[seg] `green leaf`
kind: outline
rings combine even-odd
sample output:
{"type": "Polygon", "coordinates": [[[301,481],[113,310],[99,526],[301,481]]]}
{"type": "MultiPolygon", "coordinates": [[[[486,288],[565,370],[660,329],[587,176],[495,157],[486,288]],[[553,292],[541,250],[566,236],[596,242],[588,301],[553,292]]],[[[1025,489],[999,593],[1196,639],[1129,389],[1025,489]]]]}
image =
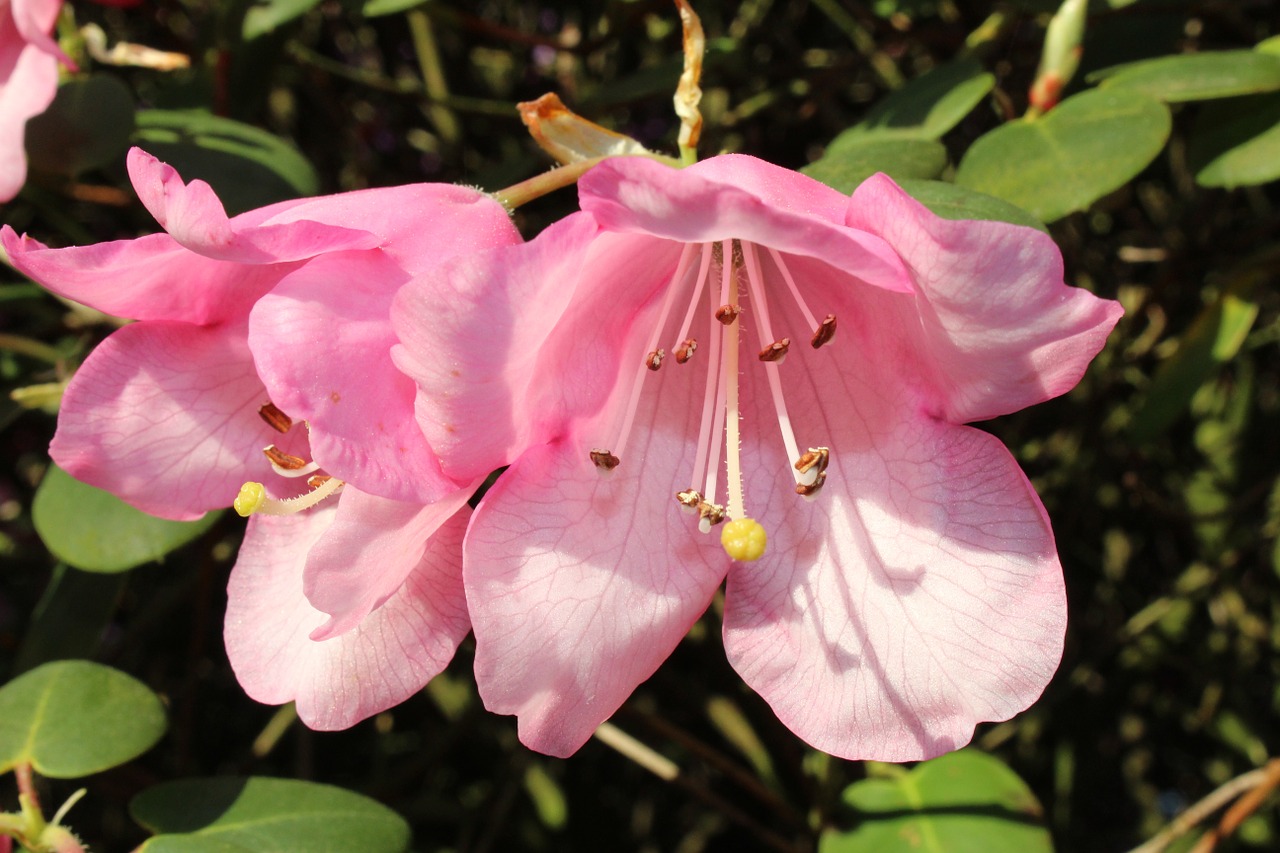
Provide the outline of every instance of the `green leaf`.
{"type": "Polygon", "coordinates": [[[49,661],[92,657],[97,653],[103,633],[115,614],[126,576],[89,573],[60,564],[54,570],[50,581],[33,612],[13,665],[14,673],[24,672],[49,661]]]}
{"type": "Polygon", "coordinates": [[[942,181],[912,179],[899,181],[900,187],[940,217],[952,220],[982,220],[999,221],[1036,228],[1047,232],[1046,226],[1027,211],[1002,199],[942,181]]]}
{"type": "Polygon", "coordinates": [[[1253,50],[1232,50],[1168,56],[1116,66],[1095,72],[1087,77],[1090,82],[1101,81],[1101,87],[1108,90],[1137,92],[1167,102],[1179,102],[1212,99],[1280,90],[1280,57],[1253,50]]]}
{"type": "Polygon", "coordinates": [[[374,17],[392,14],[408,10],[423,4],[428,0],[366,0],[363,5],[362,12],[365,17],[374,17]]]}
{"type": "Polygon", "coordinates": [[[72,80],[60,86],[53,101],[45,111],[28,122],[25,129],[26,147],[30,164],[34,169],[72,177],[122,158],[135,127],[135,105],[131,90],[115,76],[94,75],[84,79],[72,80]]]}
{"type": "Polygon", "coordinates": [[[398,853],[408,848],[410,833],[408,825],[400,816],[378,802],[351,791],[327,785],[291,780],[257,777],[223,778],[171,781],[146,790],[132,801],[129,809],[134,819],[156,835],[138,848],[147,853],[337,853],[398,853]]]}
{"type": "Polygon", "coordinates": [[[19,763],[31,763],[40,774],[53,778],[74,778],[88,775],[125,763],[149,749],[165,733],[165,714],[159,699],[143,684],[125,673],[88,661],[56,661],[39,667],[0,687],[0,772],[6,772],[19,763]]]}
{"type": "Polygon", "coordinates": [[[179,522],[157,518],[134,508],[109,493],[78,481],[52,464],[36,492],[32,508],[34,526],[49,551],[68,564],[87,571],[100,572],[119,572],[156,560],[201,535],[218,519],[220,513],[209,513],[197,521],[179,522]]]}
{"type": "Polygon", "coordinates": [[[878,172],[884,172],[895,179],[932,178],[940,174],[947,164],[947,150],[938,142],[921,139],[883,139],[876,137],[868,137],[861,141],[848,141],[839,150],[803,167],[800,171],[844,193],[850,193],[869,176],[878,172]]]}
{"type": "Polygon", "coordinates": [[[1275,35],[1255,45],[1254,50],[1267,54],[1280,56],[1280,35],[1275,35]]]}
{"type": "Polygon", "coordinates": [[[837,136],[828,147],[828,153],[846,143],[871,135],[936,140],[957,125],[994,87],[995,77],[984,70],[976,59],[964,58],[935,68],[890,94],[873,106],[864,119],[837,136]]]}
{"type": "Polygon", "coordinates": [[[134,141],[150,153],[176,168],[187,181],[198,178],[206,181],[214,188],[230,215],[275,202],[318,193],[319,180],[311,164],[292,145],[264,130],[200,110],[143,110],[138,113],[134,141]]]}
{"type": "Polygon", "coordinates": [[[1233,187],[1261,184],[1280,178],[1280,93],[1271,93],[1209,104],[1202,109],[1191,134],[1188,152],[1189,163],[1199,184],[1209,187],[1233,187]]]}
{"type": "Polygon", "coordinates": [[[242,35],[246,42],[271,32],[281,25],[297,18],[319,4],[320,0],[260,0],[256,4],[250,7],[243,18],[242,35]]]}
{"type": "Polygon", "coordinates": [[[1235,357],[1257,318],[1259,306],[1255,293],[1261,279],[1259,273],[1246,273],[1237,276],[1219,299],[1205,308],[1179,342],[1177,351],[1161,365],[1129,425],[1130,436],[1135,443],[1145,443],[1157,438],[1184,413],[1197,389],[1225,363],[1235,357]]]}
{"type": "Polygon", "coordinates": [[[1050,835],[1041,824],[1042,808],[1023,781],[995,757],[967,749],[926,762],[896,779],[867,779],[846,788],[843,798],[858,814],[857,828],[846,832],[828,832],[821,838],[819,853],[921,853],[1041,853],[1053,850],[1050,835]]]}
{"type": "Polygon", "coordinates": [[[1093,202],[1125,184],[1145,168],[1162,149],[1172,127],[1168,108],[1155,100],[1134,92],[1091,90],[1067,99],[1048,114],[1035,120],[1021,119],[1007,123],[976,140],[957,170],[956,183],[1012,202],[1048,223],[1073,212],[1086,209],[1093,202]]]}

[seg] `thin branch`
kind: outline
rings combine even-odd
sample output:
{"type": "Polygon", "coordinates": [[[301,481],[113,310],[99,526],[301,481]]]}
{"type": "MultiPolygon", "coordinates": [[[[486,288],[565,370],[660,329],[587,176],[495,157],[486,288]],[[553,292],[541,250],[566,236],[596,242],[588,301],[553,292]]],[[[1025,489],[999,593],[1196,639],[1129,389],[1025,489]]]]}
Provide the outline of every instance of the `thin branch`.
{"type": "Polygon", "coordinates": [[[1180,837],[1204,821],[1215,812],[1246,792],[1257,788],[1267,782],[1277,760],[1273,759],[1266,767],[1250,771],[1227,782],[1194,804],[1172,821],[1169,825],[1143,844],[1133,849],[1130,853],[1159,853],[1180,837]]]}

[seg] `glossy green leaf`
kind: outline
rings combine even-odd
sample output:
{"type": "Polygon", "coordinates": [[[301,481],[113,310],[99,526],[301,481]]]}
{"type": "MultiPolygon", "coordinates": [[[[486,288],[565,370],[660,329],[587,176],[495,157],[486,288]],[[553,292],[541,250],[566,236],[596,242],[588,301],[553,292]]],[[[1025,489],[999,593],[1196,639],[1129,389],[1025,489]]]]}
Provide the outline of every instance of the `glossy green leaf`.
{"type": "Polygon", "coordinates": [[[1280,56],[1280,34],[1269,38],[1255,45],[1254,50],[1264,53],[1272,55],[1280,56]]]}
{"type": "Polygon", "coordinates": [[[157,518],[134,508],[107,492],[82,483],[52,464],[37,490],[32,507],[33,522],[37,532],[51,553],[72,566],[92,572],[120,572],[159,559],[202,534],[217,520],[219,513],[210,513],[194,522],[177,522],[157,518]]]}
{"type": "Polygon", "coordinates": [[[965,58],[935,68],[890,94],[873,106],[864,119],[837,136],[828,147],[828,154],[846,144],[872,135],[882,137],[889,136],[936,140],[960,122],[994,87],[994,76],[984,70],[976,59],[965,58]]]}
{"type": "Polygon", "coordinates": [[[956,183],[1012,202],[1048,223],[1073,212],[1086,209],[1090,204],[1131,180],[1157,156],[1167,139],[1172,125],[1168,107],[1146,96],[1132,92],[1091,90],[1067,99],[1048,114],[1034,120],[1021,119],[1007,123],[976,140],[957,170],[956,183]]]}
{"type": "Polygon", "coordinates": [[[1198,183],[1204,186],[1228,188],[1260,184],[1280,178],[1280,93],[1270,93],[1205,105],[1198,117],[1190,138],[1188,160],[1198,183]]]}
{"type": "Polygon", "coordinates": [[[89,775],[127,762],[155,745],[166,729],[165,713],[159,699],[146,686],[129,675],[87,660],[49,662],[0,687],[0,772],[8,771],[20,763],[31,763],[39,774],[53,778],[74,778],[89,775]]]}
{"type": "Polygon", "coordinates": [[[318,193],[318,178],[311,164],[288,142],[264,130],[200,110],[145,110],[138,113],[134,141],[150,153],[176,168],[186,181],[198,178],[206,181],[214,188],[230,215],[275,202],[318,193]]]}
{"type": "Polygon", "coordinates": [[[314,7],[319,4],[320,0],[260,0],[246,11],[242,27],[242,35],[245,40],[250,40],[273,31],[278,27],[301,16],[314,7]]]}
{"type": "Polygon", "coordinates": [[[1179,102],[1212,99],[1280,90],[1280,57],[1253,50],[1234,50],[1160,57],[1101,70],[1089,75],[1089,82],[1100,82],[1102,89],[1137,92],[1167,102],[1179,102]]]}
{"type": "Polygon", "coordinates": [[[133,96],[128,87],[114,76],[103,74],[70,81],[60,86],[53,101],[45,111],[28,122],[25,131],[27,157],[32,168],[71,177],[123,158],[135,126],[135,106],[133,96]]]}
{"type": "Polygon", "coordinates": [[[1047,853],[1053,849],[1049,833],[1041,824],[1042,808],[1024,782],[999,760],[980,752],[965,749],[921,764],[911,771],[893,779],[872,778],[856,783],[845,790],[843,799],[855,812],[856,825],[852,830],[827,832],[821,839],[819,853],[1015,853],[1047,853]]]}
{"type": "Polygon", "coordinates": [[[329,853],[398,853],[408,848],[410,833],[408,825],[399,815],[368,797],[338,787],[294,780],[255,777],[245,778],[223,778],[171,781],[146,790],[132,801],[130,808],[133,818],[156,835],[139,848],[147,853],[329,853]]]}
{"type": "Polygon", "coordinates": [[[1025,210],[999,198],[942,181],[912,179],[899,181],[900,186],[909,194],[942,218],[953,220],[984,220],[1001,221],[1035,228],[1047,232],[1045,225],[1025,210]]]}
{"type": "Polygon", "coordinates": [[[934,178],[942,172],[947,163],[947,150],[937,141],[918,139],[885,139],[869,137],[862,141],[845,143],[839,150],[803,167],[800,171],[844,193],[850,193],[869,176],[878,172],[884,172],[895,179],[934,178]]]}
{"type": "Polygon", "coordinates": [[[1184,413],[1197,389],[1223,364],[1235,357],[1258,316],[1260,306],[1254,294],[1259,283],[1259,275],[1245,274],[1237,277],[1219,299],[1204,309],[1180,341],[1176,352],[1161,365],[1129,425],[1130,436],[1135,443],[1147,442],[1159,436],[1184,413]]]}

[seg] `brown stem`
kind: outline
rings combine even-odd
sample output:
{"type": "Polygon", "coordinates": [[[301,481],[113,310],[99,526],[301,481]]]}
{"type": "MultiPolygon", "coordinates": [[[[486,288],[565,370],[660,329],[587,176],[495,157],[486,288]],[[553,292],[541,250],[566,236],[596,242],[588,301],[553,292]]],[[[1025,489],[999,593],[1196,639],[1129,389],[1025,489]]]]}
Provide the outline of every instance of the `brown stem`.
{"type": "MultiPolygon", "coordinates": [[[[1280,759],[1273,759],[1266,767],[1250,771],[1223,784],[1187,809],[1162,830],[1146,842],[1134,849],[1129,853],[1160,853],[1175,841],[1205,820],[1216,811],[1243,794],[1258,789],[1267,784],[1271,776],[1280,781],[1280,770],[1274,767],[1280,759]]],[[[1276,785],[1272,781],[1263,793],[1262,798],[1276,785]]]]}
{"type": "Polygon", "coordinates": [[[1210,830],[1201,838],[1193,849],[1191,853],[1212,853],[1218,842],[1232,835],[1243,821],[1260,807],[1280,783],[1280,759],[1272,759],[1262,769],[1262,779],[1235,802],[1224,814],[1220,820],[1218,826],[1210,830]]]}

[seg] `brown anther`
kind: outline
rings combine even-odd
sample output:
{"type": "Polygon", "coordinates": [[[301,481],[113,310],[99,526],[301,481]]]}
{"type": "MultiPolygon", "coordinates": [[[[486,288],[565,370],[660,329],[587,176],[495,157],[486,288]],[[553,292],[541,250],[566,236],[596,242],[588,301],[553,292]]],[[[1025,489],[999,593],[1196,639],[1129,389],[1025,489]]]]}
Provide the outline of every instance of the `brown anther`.
{"type": "Polygon", "coordinates": [[[306,460],[302,458],[288,454],[280,450],[274,445],[270,445],[263,450],[265,456],[275,465],[285,470],[290,471],[298,470],[304,467],[308,464],[306,460]]]}
{"type": "Polygon", "coordinates": [[[287,433],[293,424],[292,419],[269,401],[260,407],[259,412],[260,417],[272,428],[281,433],[287,433]]]}
{"type": "Polygon", "coordinates": [[[683,507],[689,509],[694,510],[698,509],[703,500],[701,493],[693,488],[677,492],[676,497],[677,502],[683,507]]]}
{"type": "Polygon", "coordinates": [[[811,344],[814,349],[821,347],[832,340],[836,330],[836,318],[834,314],[828,314],[821,322],[811,339],[811,344]]]}
{"type": "Polygon", "coordinates": [[[816,467],[820,475],[827,470],[829,462],[829,448],[822,447],[808,449],[794,464],[796,471],[803,474],[816,467]]]}
{"type": "Polygon", "coordinates": [[[600,449],[592,449],[589,454],[592,463],[598,468],[606,472],[611,471],[620,465],[620,459],[608,450],[600,449]]]}
{"type": "Polygon", "coordinates": [[[759,359],[764,362],[781,362],[787,354],[790,344],[790,339],[784,337],[761,350],[758,355],[759,359]]]}
{"type": "Polygon", "coordinates": [[[332,478],[328,475],[318,474],[308,478],[307,483],[311,489],[316,489],[328,482],[332,478]]]}
{"type": "Polygon", "coordinates": [[[796,494],[809,499],[813,499],[825,484],[826,472],[819,472],[816,480],[811,484],[807,484],[798,483],[795,487],[796,494]]]}
{"type": "Polygon", "coordinates": [[[660,368],[662,362],[665,357],[665,351],[660,348],[651,352],[646,356],[645,363],[649,370],[656,371],[660,368]]]}
{"type": "Polygon", "coordinates": [[[730,325],[736,320],[739,315],[740,311],[737,306],[730,304],[724,304],[716,310],[714,315],[717,320],[726,326],[730,325]]]}
{"type": "Polygon", "coordinates": [[[697,505],[700,521],[706,521],[711,525],[715,525],[723,522],[726,516],[726,510],[724,506],[702,500],[697,505]]]}
{"type": "Polygon", "coordinates": [[[677,363],[682,364],[686,363],[692,356],[697,348],[697,343],[695,339],[689,338],[684,341],[679,347],[674,350],[674,356],[677,363]]]}

